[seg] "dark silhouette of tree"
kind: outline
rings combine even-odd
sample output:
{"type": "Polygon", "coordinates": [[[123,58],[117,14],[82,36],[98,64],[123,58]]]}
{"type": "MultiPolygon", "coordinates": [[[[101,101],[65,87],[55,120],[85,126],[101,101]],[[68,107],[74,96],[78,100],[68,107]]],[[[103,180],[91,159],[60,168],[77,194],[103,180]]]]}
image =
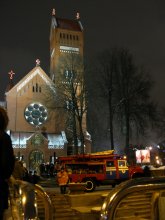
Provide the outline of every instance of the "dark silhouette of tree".
{"type": "Polygon", "coordinates": [[[115,76],[114,76],[116,68],[116,63],[115,50],[105,50],[107,51],[103,51],[100,55],[99,53],[98,60],[99,61],[98,64],[99,64],[96,70],[96,71],[100,73],[102,77],[102,82],[104,83],[100,84],[103,96],[106,96],[108,101],[109,117],[109,130],[108,128],[110,135],[111,148],[113,151],[114,147],[114,130],[113,126],[114,108],[114,94],[113,94],[115,89],[114,86],[114,80],[115,76]]]}
{"type": "MultiPolygon", "coordinates": [[[[155,103],[151,100],[150,95],[151,90],[153,87],[153,82],[148,73],[141,67],[136,66],[134,62],[132,54],[126,49],[120,48],[113,48],[113,49],[104,51],[100,53],[98,57],[94,68],[88,71],[94,72],[96,78],[94,83],[97,88],[98,92],[97,100],[99,100],[99,105],[102,106],[101,102],[105,101],[105,99],[108,104],[109,124],[110,140],[111,144],[111,149],[114,149],[114,139],[116,135],[114,131],[116,127],[121,128],[117,131],[121,136],[125,138],[125,153],[127,153],[130,140],[132,135],[144,135],[146,130],[156,123],[158,118],[157,115],[157,107],[155,103]]],[[[107,120],[102,118],[103,123],[107,120]]]]}
{"type": "Polygon", "coordinates": [[[87,108],[86,97],[86,89],[84,79],[84,66],[82,57],[76,54],[71,53],[69,54],[65,54],[65,56],[61,56],[58,62],[58,65],[56,69],[55,78],[55,88],[57,92],[56,99],[56,109],[62,109],[65,111],[66,121],[66,132],[69,144],[74,146],[74,154],[80,153],[78,150],[79,143],[81,146],[81,153],[85,153],[84,152],[84,132],[83,127],[85,122],[84,120],[87,108]]]}
{"type": "Polygon", "coordinates": [[[116,110],[115,112],[119,120],[122,133],[125,135],[125,153],[128,154],[128,148],[131,135],[133,132],[139,134],[144,134],[146,129],[148,129],[151,125],[157,121],[157,108],[155,104],[150,97],[150,93],[153,86],[153,83],[151,79],[149,74],[145,72],[144,68],[135,66],[132,54],[126,49],[118,49],[116,53],[116,60],[117,58],[116,66],[115,75],[114,73],[115,79],[115,88],[116,86],[114,97],[115,95],[116,110]]]}

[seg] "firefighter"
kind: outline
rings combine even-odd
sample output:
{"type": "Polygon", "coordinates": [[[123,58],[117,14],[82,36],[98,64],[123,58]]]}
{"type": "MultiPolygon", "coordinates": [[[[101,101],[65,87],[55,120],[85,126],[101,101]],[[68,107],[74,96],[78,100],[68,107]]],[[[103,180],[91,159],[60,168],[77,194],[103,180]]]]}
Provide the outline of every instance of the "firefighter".
{"type": "Polygon", "coordinates": [[[60,187],[61,194],[65,194],[66,192],[66,187],[69,179],[67,171],[65,171],[65,170],[62,166],[61,170],[57,173],[57,180],[60,187]]]}

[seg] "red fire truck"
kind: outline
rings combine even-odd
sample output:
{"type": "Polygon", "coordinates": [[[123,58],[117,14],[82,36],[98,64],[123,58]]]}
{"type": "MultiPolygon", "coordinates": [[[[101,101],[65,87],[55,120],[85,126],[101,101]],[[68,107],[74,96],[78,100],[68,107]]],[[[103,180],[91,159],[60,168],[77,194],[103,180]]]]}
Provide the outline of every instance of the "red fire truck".
{"type": "Polygon", "coordinates": [[[90,192],[94,190],[96,186],[102,185],[105,184],[111,184],[113,187],[123,181],[132,178],[140,177],[143,176],[143,169],[139,166],[128,166],[126,158],[123,156],[115,154],[114,153],[113,151],[103,151],[105,152],[93,153],[94,154],[75,155],[64,157],[59,157],[59,163],[64,167],[67,169],[69,175],[69,179],[71,183],[83,182],[86,183],[86,191],[90,192]]]}

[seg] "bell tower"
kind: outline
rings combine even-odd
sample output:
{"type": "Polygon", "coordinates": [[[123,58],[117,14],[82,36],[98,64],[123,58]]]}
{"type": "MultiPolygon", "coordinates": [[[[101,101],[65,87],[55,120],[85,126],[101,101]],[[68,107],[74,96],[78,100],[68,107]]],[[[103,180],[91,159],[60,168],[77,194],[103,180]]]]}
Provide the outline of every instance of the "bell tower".
{"type": "Polygon", "coordinates": [[[76,15],[76,18],[72,20],[70,19],[58,18],[56,15],[55,9],[53,9],[52,14],[51,24],[50,35],[50,77],[55,83],[56,79],[56,68],[58,64],[59,58],[64,55],[69,53],[81,55],[82,58],[83,56],[84,42],[84,38],[83,27],[80,20],[80,16],[78,12],[76,15]]]}

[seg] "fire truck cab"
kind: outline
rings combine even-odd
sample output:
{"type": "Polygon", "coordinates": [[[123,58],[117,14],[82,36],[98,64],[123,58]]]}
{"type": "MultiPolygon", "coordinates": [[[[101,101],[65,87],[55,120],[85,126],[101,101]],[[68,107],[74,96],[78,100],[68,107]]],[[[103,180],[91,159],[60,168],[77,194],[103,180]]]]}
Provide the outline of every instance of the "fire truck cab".
{"type": "Polygon", "coordinates": [[[114,186],[125,180],[132,178],[143,176],[143,170],[140,166],[138,167],[136,166],[132,167],[128,166],[126,158],[120,155],[114,154],[113,155],[113,151],[105,151],[107,152],[102,152],[90,154],[79,155],[75,155],[64,157],[59,157],[59,161],[61,165],[61,166],[65,167],[69,175],[69,179],[71,183],[83,182],[86,183],[86,191],[90,192],[94,190],[96,186],[108,184],[110,184],[114,186]]]}

